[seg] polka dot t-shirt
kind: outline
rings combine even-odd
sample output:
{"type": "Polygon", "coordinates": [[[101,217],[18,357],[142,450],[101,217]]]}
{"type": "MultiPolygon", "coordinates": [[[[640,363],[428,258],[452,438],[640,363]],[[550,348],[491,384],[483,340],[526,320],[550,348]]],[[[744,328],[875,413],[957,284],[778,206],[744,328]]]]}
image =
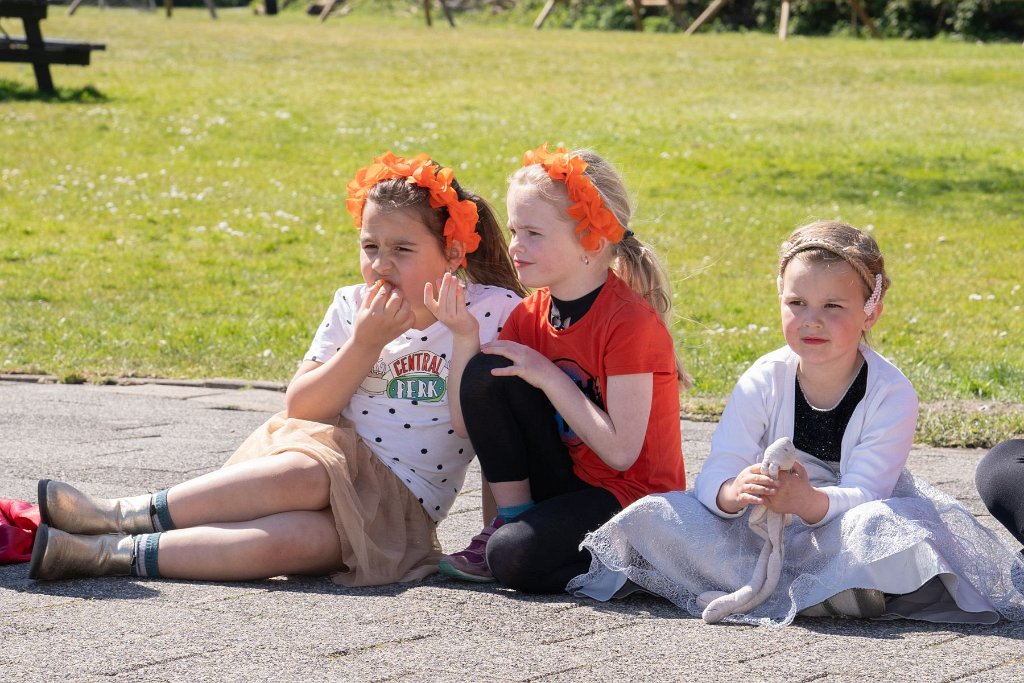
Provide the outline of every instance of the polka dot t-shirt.
{"type": "MultiPolygon", "coordinates": [[[[444,324],[436,322],[424,330],[410,329],[385,346],[381,355],[341,414],[354,424],[358,434],[374,453],[412,492],[435,521],[441,521],[446,515],[464,481],[466,470],[474,455],[470,442],[454,433],[448,408],[447,382],[453,335],[444,324]]],[[[368,285],[360,284],[338,289],[304,359],[321,362],[329,360],[353,333],[355,315],[369,290],[368,285]]],[[[479,321],[481,344],[494,340],[508,316],[520,301],[518,295],[501,287],[468,284],[466,292],[467,309],[479,321]]]]}

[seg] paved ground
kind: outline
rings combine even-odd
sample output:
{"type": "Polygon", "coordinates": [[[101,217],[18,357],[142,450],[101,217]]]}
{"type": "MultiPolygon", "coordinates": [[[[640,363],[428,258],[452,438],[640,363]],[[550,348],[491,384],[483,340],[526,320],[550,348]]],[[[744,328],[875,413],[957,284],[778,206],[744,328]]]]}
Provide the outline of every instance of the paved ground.
{"type": "MultiPolygon", "coordinates": [[[[879,622],[799,619],[786,629],[707,625],[648,595],[607,605],[562,595],[538,598],[431,577],[418,585],[346,590],[325,579],[297,578],[233,584],[116,578],[44,583],[29,581],[26,565],[0,567],[0,681],[106,681],[118,677],[149,681],[648,681],[1024,681],[1024,624],[958,627],[901,621],[879,622]]],[[[283,404],[280,392],[196,386],[67,386],[0,381],[0,497],[35,500],[38,477],[67,480],[96,495],[113,496],[156,490],[219,466],[248,433],[283,404]]],[[[955,495],[992,527],[971,485],[978,451],[917,449],[910,458],[913,470],[955,495]]],[[[480,528],[479,477],[474,471],[450,518],[440,528],[445,549],[458,549],[480,528]]],[[[713,425],[683,422],[684,445],[691,478],[705,456],[713,425]]]]}

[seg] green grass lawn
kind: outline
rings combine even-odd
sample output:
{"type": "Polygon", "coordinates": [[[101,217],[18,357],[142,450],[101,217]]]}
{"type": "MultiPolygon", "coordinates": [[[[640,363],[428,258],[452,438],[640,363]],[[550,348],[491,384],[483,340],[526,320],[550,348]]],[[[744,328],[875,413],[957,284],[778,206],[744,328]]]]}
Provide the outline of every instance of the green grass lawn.
{"type": "MultiPolygon", "coordinates": [[[[70,18],[54,7],[43,34],[107,43],[89,67],[53,67],[61,100],[34,99],[32,71],[27,65],[0,64],[0,372],[33,372],[97,379],[127,375],[287,380],[337,286],[357,280],[356,234],[344,209],[344,185],[356,169],[387,148],[399,153],[430,152],[504,212],[505,177],[520,164],[522,151],[543,141],[595,148],[619,165],[636,197],[636,233],[657,247],[675,280],[678,343],[696,381],[691,400],[718,403],[753,358],[782,344],[774,286],[777,245],[793,227],[812,219],[837,217],[873,231],[882,246],[894,284],[872,343],[907,372],[923,399],[1024,404],[1024,143],[1024,76],[1019,45],[792,38],[784,43],[766,34],[671,35],[544,30],[461,17],[458,30],[413,16],[357,9],[324,25],[295,11],[271,18],[231,9],[214,22],[203,10],[176,10],[175,16],[85,8],[70,18]]],[[[1024,432],[1022,410],[1009,410],[1002,431],[1024,432]]],[[[4,20],[8,33],[20,34],[20,24],[4,20]]]]}

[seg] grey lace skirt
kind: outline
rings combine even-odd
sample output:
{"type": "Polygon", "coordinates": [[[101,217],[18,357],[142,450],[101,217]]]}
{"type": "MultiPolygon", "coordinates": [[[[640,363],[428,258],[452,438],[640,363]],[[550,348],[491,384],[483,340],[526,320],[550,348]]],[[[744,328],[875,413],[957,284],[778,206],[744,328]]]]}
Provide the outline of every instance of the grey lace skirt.
{"type": "MultiPolygon", "coordinates": [[[[728,622],[782,626],[791,622],[799,612],[849,588],[873,588],[890,595],[884,617],[955,623],[993,623],[1002,618],[1024,621],[1024,560],[1000,538],[977,522],[971,513],[953,498],[904,471],[891,498],[862,504],[820,527],[809,527],[797,519],[786,528],[785,558],[780,581],[772,595],[748,614],[729,616],[728,622]]],[[[645,497],[628,507],[583,540],[593,557],[590,571],[573,579],[566,588],[571,593],[604,601],[626,592],[627,579],[646,591],[663,596],[696,617],[702,614],[696,597],[706,591],[734,591],[749,581],[763,541],[748,528],[746,516],[729,520],[714,515],[690,493],[676,492],[645,497]]]]}

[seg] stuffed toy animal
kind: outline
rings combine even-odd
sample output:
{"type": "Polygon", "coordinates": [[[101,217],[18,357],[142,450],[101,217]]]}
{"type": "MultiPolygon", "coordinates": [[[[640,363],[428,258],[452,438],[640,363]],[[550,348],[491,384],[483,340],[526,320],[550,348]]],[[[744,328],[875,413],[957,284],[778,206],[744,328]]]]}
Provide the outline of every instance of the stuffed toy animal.
{"type": "MultiPolygon", "coordinates": [[[[730,615],[747,613],[766,599],[774,590],[778,582],[784,558],[784,531],[792,516],[770,511],[762,505],[756,505],[749,515],[748,526],[765,541],[755,567],[751,580],[744,586],[732,593],[709,591],[698,596],[698,604],[705,605],[702,617],[707,624],[718,623],[730,615]]],[[[772,444],[765,450],[761,464],[762,473],[777,480],[780,471],[791,469],[796,459],[796,449],[790,437],[782,437],[772,444]]]]}

